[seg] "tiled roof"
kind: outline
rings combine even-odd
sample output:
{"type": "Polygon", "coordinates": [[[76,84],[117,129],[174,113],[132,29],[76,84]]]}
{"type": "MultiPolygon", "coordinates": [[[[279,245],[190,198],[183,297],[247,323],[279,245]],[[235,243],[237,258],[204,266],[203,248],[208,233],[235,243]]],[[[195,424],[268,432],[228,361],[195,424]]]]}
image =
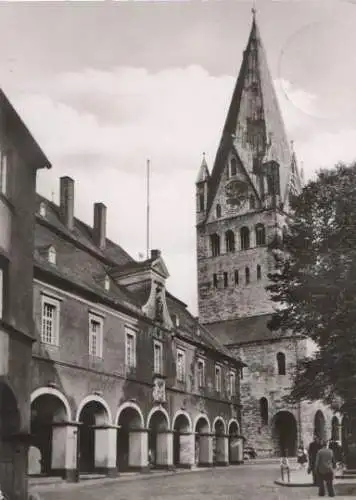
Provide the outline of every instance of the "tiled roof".
{"type": "Polygon", "coordinates": [[[212,334],[219,337],[225,346],[249,343],[261,342],[288,336],[288,334],[286,333],[273,332],[268,329],[267,324],[272,315],[266,314],[264,315],[254,316],[232,320],[213,323],[207,325],[212,334]]]}

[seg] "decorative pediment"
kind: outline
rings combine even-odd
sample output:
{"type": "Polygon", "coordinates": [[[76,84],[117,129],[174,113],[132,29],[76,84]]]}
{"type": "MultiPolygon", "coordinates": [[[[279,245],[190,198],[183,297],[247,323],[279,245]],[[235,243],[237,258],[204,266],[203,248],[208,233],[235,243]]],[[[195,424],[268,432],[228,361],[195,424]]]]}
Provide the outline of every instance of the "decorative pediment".
{"type": "Polygon", "coordinates": [[[166,279],[170,276],[169,275],[168,269],[162,257],[160,255],[152,264],[152,270],[157,273],[165,279],[166,279]]]}

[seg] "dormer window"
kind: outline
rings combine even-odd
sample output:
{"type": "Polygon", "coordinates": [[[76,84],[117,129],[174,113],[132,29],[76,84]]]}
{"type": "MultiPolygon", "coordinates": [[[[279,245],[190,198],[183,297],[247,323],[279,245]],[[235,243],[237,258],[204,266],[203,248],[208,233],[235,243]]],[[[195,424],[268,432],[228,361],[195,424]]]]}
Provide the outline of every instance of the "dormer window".
{"type": "Polygon", "coordinates": [[[237,162],[236,158],[232,158],[230,162],[230,176],[232,177],[237,175],[237,162]]]}
{"type": "Polygon", "coordinates": [[[172,317],[172,321],[174,325],[174,326],[178,328],[180,325],[180,323],[179,316],[175,314],[174,314],[170,317],[172,317]]]}
{"type": "Polygon", "coordinates": [[[39,213],[41,216],[42,217],[46,217],[46,206],[44,202],[41,202],[39,208],[39,213]]]}
{"type": "Polygon", "coordinates": [[[110,289],[110,280],[109,276],[106,275],[104,281],[104,287],[106,291],[109,291],[110,289]]]}
{"type": "Polygon", "coordinates": [[[56,264],[56,251],[54,247],[52,246],[50,246],[48,250],[48,262],[54,265],[56,264]]]}

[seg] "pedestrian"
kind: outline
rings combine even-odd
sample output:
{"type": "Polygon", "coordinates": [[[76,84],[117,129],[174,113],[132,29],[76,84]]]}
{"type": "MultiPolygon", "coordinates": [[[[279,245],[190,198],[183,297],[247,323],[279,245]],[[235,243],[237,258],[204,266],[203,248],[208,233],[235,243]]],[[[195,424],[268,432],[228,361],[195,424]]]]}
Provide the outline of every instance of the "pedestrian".
{"type": "Polygon", "coordinates": [[[312,472],[313,480],[313,484],[317,486],[317,480],[315,472],[315,462],[317,453],[321,447],[319,436],[315,435],[313,440],[310,444],[308,450],[309,465],[308,470],[308,474],[312,472]]]}
{"type": "Polygon", "coordinates": [[[290,468],[288,459],[285,453],[283,453],[280,464],[282,481],[285,482],[285,473],[287,474],[288,484],[290,481],[290,468]]]}
{"type": "Polygon", "coordinates": [[[321,449],[317,453],[315,463],[315,473],[316,473],[319,486],[319,496],[325,496],[325,482],[327,489],[329,497],[334,497],[335,495],[333,484],[334,474],[334,469],[336,468],[336,464],[334,454],[332,450],[327,446],[327,442],[323,441],[321,449]]]}
{"type": "Polygon", "coordinates": [[[307,461],[308,462],[307,452],[304,447],[303,443],[302,442],[298,448],[297,455],[297,463],[299,464],[299,468],[303,470],[306,466],[307,461]]]}

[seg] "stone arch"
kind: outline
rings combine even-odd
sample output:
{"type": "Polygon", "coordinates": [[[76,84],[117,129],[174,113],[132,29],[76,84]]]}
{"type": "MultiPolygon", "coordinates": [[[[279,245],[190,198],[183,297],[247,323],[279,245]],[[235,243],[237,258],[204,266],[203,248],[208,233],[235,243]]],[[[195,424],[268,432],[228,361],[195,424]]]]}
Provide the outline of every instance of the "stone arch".
{"type": "Polygon", "coordinates": [[[81,423],[79,430],[79,468],[80,472],[87,473],[99,472],[102,467],[101,446],[101,441],[99,437],[104,429],[108,426],[112,425],[112,416],[109,406],[103,398],[97,395],[89,395],[82,400],[77,411],[76,421],[81,423]]]}
{"type": "Polygon", "coordinates": [[[272,434],[276,456],[284,455],[289,456],[295,456],[297,451],[297,441],[298,437],[297,422],[295,416],[289,411],[283,410],[276,413],[272,421],[272,434]]]}
{"type": "Polygon", "coordinates": [[[320,409],[316,411],[314,418],[314,435],[319,437],[320,439],[325,440],[326,440],[326,424],[325,417],[322,411],[320,409]]]}
{"type": "Polygon", "coordinates": [[[80,403],[77,410],[76,417],[76,421],[79,422],[80,413],[81,413],[83,409],[88,403],[92,402],[96,402],[102,405],[105,409],[107,413],[108,418],[108,422],[107,422],[110,426],[112,423],[112,413],[110,408],[107,402],[101,396],[93,394],[94,395],[89,395],[84,398],[80,403]]]}
{"type": "Polygon", "coordinates": [[[228,430],[229,448],[228,456],[229,462],[233,464],[242,463],[243,459],[243,443],[242,439],[240,435],[240,427],[239,422],[235,419],[230,419],[227,428],[228,430]]]}
{"type": "Polygon", "coordinates": [[[185,410],[179,410],[172,419],[173,441],[173,462],[176,467],[190,467],[194,462],[194,445],[193,424],[190,416],[185,410]]]}
{"type": "Polygon", "coordinates": [[[212,449],[210,451],[210,442],[209,444],[211,429],[210,423],[208,417],[204,414],[198,414],[194,421],[194,425],[193,429],[195,434],[195,463],[199,466],[210,464],[213,460],[212,449]]]}
{"type": "Polygon", "coordinates": [[[61,473],[65,467],[64,458],[66,447],[66,440],[65,427],[61,424],[72,420],[72,411],[67,398],[62,392],[55,388],[51,387],[40,387],[33,391],[30,397],[31,405],[31,439],[28,454],[28,474],[33,475],[40,474],[53,475],[57,475],[61,473]]]}
{"type": "Polygon", "coordinates": [[[332,418],[331,423],[331,440],[336,441],[341,441],[340,430],[340,423],[338,418],[335,414],[332,418]]]}
{"type": "Polygon", "coordinates": [[[68,400],[64,394],[62,392],[55,388],[49,387],[40,387],[32,392],[31,395],[30,399],[31,405],[34,401],[34,400],[43,395],[51,395],[56,397],[61,400],[66,410],[66,414],[68,421],[70,421],[72,417],[72,412],[68,400]]]}
{"type": "Polygon", "coordinates": [[[129,470],[136,467],[141,467],[143,463],[147,463],[148,458],[147,453],[147,449],[143,445],[143,439],[148,436],[140,430],[143,430],[145,420],[141,408],[135,402],[129,401],[122,404],[118,409],[115,422],[118,427],[116,444],[117,454],[117,466],[120,471],[129,470]]]}
{"type": "Polygon", "coordinates": [[[155,413],[160,412],[165,416],[167,423],[168,430],[169,428],[170,422],[169,415],[167,411],[164,407],[158,406],[157,407],[153,407],[150,411],[147,417],[147,428],[149,428],[151,419],[155,413]]]}
{"type": "MultiPolygon", "coordinates": [[[[196,432],[197,426],[199,422],[200,421],[204,420],[205,421],[207,425],[206,430],[203,431],[206,432],[210,433],[211,431],[211,427],[210,422],[206,414],[200,413],[202,414],[198,414],[195,418],[193,428],[194,432],[196,432]]],[[[201,423],[202,425],[202,422],[201,423]]]]}
{"type": "Polygon", "coordinates": [[[219,416],[214,419],[212,426],[213,431],[216,431],[216,424],[220,423],[222,426],[223,434],[226,434],[226,424],[223,418],[219,416]]]}
{"type": "Polygon", "coordinates": [[[239,435],[240,433],[240,427],[239,422],[235,419],[234,418],[229,420],[227,428],[228,430],[228,434],[231,435],[239,435]],[[235,430],[236,429],[238,430],[235,430]]]}
{"type": "Polygon", "coordinates": [[[182,410],[181,410],[177,412],[176,413],[173,418],[172,423],[172,430],[174,430],[176,426],[177,422],[177,420],[181,417],[185,417],[188,423],[187,430],[186,428],[185,432],[192,432],[193,428],[193,424],[190,416],[186,411],[182,410]]]}

